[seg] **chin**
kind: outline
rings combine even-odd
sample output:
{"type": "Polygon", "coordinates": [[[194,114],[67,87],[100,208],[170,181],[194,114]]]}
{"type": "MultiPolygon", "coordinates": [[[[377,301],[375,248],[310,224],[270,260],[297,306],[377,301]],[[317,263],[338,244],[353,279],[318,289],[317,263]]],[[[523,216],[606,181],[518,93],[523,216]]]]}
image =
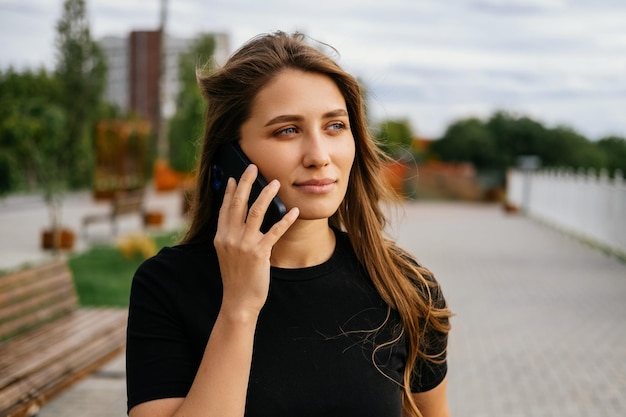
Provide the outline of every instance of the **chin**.
{"type": "Polygon", "coordinates": [[[326,220],[330,218],[337,210],[305,210],[307,211],[301,209],[300,214],[298,218],[300,220],[306,220],[310,221],[319,220],[326,220]]]}

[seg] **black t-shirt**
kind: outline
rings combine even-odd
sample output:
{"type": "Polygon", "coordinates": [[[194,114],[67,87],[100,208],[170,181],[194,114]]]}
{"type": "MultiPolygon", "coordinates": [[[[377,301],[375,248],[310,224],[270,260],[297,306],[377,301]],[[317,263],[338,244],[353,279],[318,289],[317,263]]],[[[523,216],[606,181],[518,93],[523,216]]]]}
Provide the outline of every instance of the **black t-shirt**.
{"type": "MultiPolygon", "coordinates": [[[[337,232],[337,244],[333,255],[328,261],[316,266],[298,269],[272,268],[269,295],[258,319],[246,405],[246,417],[315,416],[401,416],[401,385],[407,353],[405,340],[384,346],[398,336],[401,322],[396,311],[389,309],[377,292],[356,257],[345,234],[337,232]]],[[[149,400],[186,396],[192,384],[221,304],[222,289],[218,261],[212,243],[183,245],[164,249],[138,269],[132,283],[127,346],[127,374],[128,408],[149,400]]],[[[446,363],[435,365],[418,362],[413,392],[427,391],[441,383],[447,371],[446,363]]]]}

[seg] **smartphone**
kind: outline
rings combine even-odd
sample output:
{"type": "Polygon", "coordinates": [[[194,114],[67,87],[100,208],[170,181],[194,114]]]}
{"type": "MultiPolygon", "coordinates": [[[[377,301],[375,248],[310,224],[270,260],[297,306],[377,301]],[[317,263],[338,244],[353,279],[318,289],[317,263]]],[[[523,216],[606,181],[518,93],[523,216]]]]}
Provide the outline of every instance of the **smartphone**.
{"type": "MultiPolygon", "coordinates": [[[[212,167],[211,178],[211,187],[218,199],[221,207],[228,178],[233,177],[238,181],[246,168],[251,162],[235,141],[231,141],[223,144],[217,150],[212,167]]],[[[260,231],[265,233],[286,214],[286,207],[277,195],[275,196],[268,207],[260,231]]],[[[252,187],[248,202],[249,208],[257,198],[263,189],[268,183],[266,179],[259,173],[252,187]]]]}

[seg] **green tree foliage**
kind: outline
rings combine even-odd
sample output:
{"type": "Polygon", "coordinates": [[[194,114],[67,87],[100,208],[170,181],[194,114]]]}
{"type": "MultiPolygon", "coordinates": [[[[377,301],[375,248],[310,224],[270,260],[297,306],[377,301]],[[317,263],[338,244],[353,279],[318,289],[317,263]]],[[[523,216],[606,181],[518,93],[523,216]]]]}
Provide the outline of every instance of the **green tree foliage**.
{"type": "Polygon", "coordinates": [[[609,171],[613,173],[617,170],[621,170],[622,175],[626,174],[626,138],[623,138],[615,136],[609,136],[599,140],[597,143],[597,147],[604,153],[606,160],[606,166],[609,171]]]}
{"type": "Polygon", "coordinates": [[[529,118],[505,112],[496,112],[486,121],[475,118],[463,119],[452,124],[446,131],[442,138],[432,144],[430,150],[431,156],[445,161],[470,162],[479,170],[498,170],[503,172],[509,167],[514,167],[518,158],[523,155],[534,155],[539,157],[543,167],[595,168],[596,169],[607,168],[612,171],[624,165],[626,160],[625,139],[616,137],[606,138],[597,142],[592,142],[569,127],[547,128],[540,123],[529,118]]]}
{"type": "Polygon", "coordinates": [[[198,144],[201,138],[203,126],[203,120],[205,109],[205,103],[197,83],[196,70],[206,65],[204,70],[211,71],[211,61],[215,48],[215,38],[211,35],[202,35],[197,39],[186,53],[181,54],[179,61],[179,90],[176,102],[176,112],[169,123],[169,134],[170,164],[176,171],[189,172],[193,170],[195,166],[198,144]]]}
{"type": "Polygon", "coordinates": [[[100,115],[107,70],[104,54],[97,43],[91,38],[89,23],[87,17],[85,0],[64,0],[62,16],[57,23],[56,46],[57,50],[56,73],[61,89],[59,102],[66,113],[66,121],[64,147],[66,151],[64,163],[70,168],[68,180],[71,186],[84,186],[90,184],[93,172],[93,137],[94,125],[100,115]]]}
{"type": "Polygon", "coordinates": [[[387,120],[378,125],[374,135],[381,149],[388,155],[392,157],[397,157],[401,156],[402,151],[410,148],[413,140],[413,135],[409,120],[387,120]]]}
{"type": "MultiPolygon", "coordinates": [[[[46,118],[54,112],[58,117],[53,117],[54,120],[64,119],[65,115],[61,115],[62,111],[57,104],[60,93],[60,89],[57,79],[42,69],[37,71],[26,71],[19,73],[11,69],[0,74],[0,194],[9,192],[19,189],[32,189],[41,185],[34,153],[42,149],[51,150],[47,142],[57,140],[58,129],[57,123],[47,126],[46,122],[36,119],[40,116],[46,118]],[[36,109],[51,108],[50,112],[36,111],[36,109]],[[55,132],[47,132],[48,127],[55,132]],[[35,132],[39,132],[34,139],[35,132]]],[[[50,155],[50,160],[54,159],[56,155],[50,155]]]]}
{"type": "Polygon", "coordinates": [[[497,144],[492,133],[483,122],[475,118],[470,118],[458,121],[449,126],[442,138],[431,145],[431,152],[446,161],[457,162],[469,162],[480,168],[499,168],[504,164],[502,156],[498,153],[497,144]]]}
{"type": "Polygon", "coordinates": [[[28,150],[28,155],[39,185],[43,188],[45,200],[50,208],[51,224],[53,230],[61,225],[60,208],[62,201],[62,194],[66,186],[66,180],[69,167],[64,163],[67,150],[64,146],[65,142],[66,112],[59,106],[40,99],[25,100],[21,113],[21,117],[19,122],[23,136],[23,143],[28,150]]]}
{"type": "Polygon", "coordinates": [[[549,130],[545,140],[545,145],[541,152],[535,153],[541,157],[543,166],[554,167],[592,168],[599,169],[606,166],[606,159],[602,151],[592,142],[572,129],[567,127],[559,127],[549,130]]]}
{"type": "Polygon", "coordinates": [[[0,148],[0,196],[8,193],[14,189],[19,181],[18,170],[18,165],[13,155],[7,152],[0,148]]]}
{"type": "Polygon", "coordinates": [[[3,146],[7,146],[6,158],[9,162],[8,167],[22,174],[22,178],[15,178],[16,181],[25,180],[35,184],[43,190],[45,200],[50,207],[51,223],[53,228],[60,225],[60,208],[62,192],[65,187],[68,166],[63,163],[66,151],[64,147],[65,129],[65,112],[61,107],[42,97],[26,97],[20,100],[15,100],[10,108],[3,108],[0,118],[0,140],[3,146]]]}
{"type": "Polygon", "coordinates": [[[41,97],[51,101],[57,101],[60,97],[60,86],[57,79],[42,68],[36,71],[28,70],[17,72],[10,67],[6,72],[0,72],[0,99],[3,104],[9,105],[14,101],[26,98],[41,97]]]}
{"type": "Polygon", "coordinates": [[[497,112],[485,123],[485,127],[491,134],[492,140],[494,141],[499,160],[495,167],[503,169],[516,163],[516,157],[520,155],[533,155],[541,152],[541,148],[544,146],[543,141],[546,136],[546,129],[539,123],[527,117],[517,117],[509,113],[503,112],[497,112]]]}

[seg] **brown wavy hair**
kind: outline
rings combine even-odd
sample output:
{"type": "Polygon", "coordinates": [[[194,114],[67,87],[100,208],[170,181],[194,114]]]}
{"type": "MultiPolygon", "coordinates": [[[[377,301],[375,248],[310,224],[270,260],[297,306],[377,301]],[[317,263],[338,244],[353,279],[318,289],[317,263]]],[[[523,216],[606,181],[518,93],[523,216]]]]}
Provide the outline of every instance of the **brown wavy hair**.
{"type": "Polygon", "coordinates": [[[434,362],[446,360],[445,343],[438,347],[426,346],[426,334],[433,331],[445,336],[449,330],[450,312],[445,304],[438,285],[428,270],[420,266],[405,252],[383,235],[387,222],[380,203],[397,201],[396,195],[382,179],[381,168],[385,157],[368,131],[361,88],[357,80],[339,67],[334,60],[308,43],[305,35],[277,32],[254,38],[238,50],[223,67],[209,73],[199,70],[198,77],[200,88],[207,101],[205,129],[197,173],[197,185],[191,205],[191,224],[182,242],[206,241],[214,236],[217,219],[217,211],[210,186],[212,161],[218,146],[227,140],[240,140],[240,128],[250,115],[254,98],[269,81],[287,68],[326,75],[334,81],[345,99],[355,143],[356,153],[345,198],[337,211],[330,219],[330,225],[346,231],[359,260],[364,265],[380,295],[390,308],[398,311],[402,322],[402,333],[393,341],[406,340],[409,352],[403,379],[403,408],[409,416],[422,416],[411,395],[412,370],[418,358],[434,362]]]}

